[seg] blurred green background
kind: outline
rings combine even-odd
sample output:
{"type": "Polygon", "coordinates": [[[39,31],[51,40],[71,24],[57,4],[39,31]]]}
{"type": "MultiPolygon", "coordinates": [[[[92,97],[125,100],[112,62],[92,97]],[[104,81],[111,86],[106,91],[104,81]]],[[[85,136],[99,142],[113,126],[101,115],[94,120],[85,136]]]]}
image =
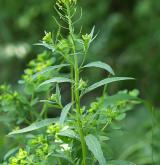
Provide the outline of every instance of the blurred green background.
{"type": "MultiPolygon", "coordinates": [[[[143,107],[139,108],[128,117],[130,118],[125,121],[128,132],[120,141],[123,146],[116,145],[116,141],[114,144],[117,149],[114,154],[118,157],[123,158],[125,157],[129,160],[136,162],[140,165],[143,164],[148,165],[154,160],[154,154],[157,161],[157,158],[160,153],[158,140],[160,140],[159,129],[160,122],[156,122],[160,119],[158,108],[160,105],[160,38],[160,0],[99,0],[79,0],[79,4],[83,9],[83,16],[80,24],[83,24],[83,31],[88,33],[95,24],[97,34],[99,34],[92,47],[88,60],[89,61],[101,60],[110,64],[114,69],[117,75],[122,76],[127,76],[136,78],[136,81],[132,82],[124,82],[118,86],[111,88],[111,92],[120,89],[139,89],[141,97],[152,102],[156,110],[156,118],[152,119],[152,114],[143,107]],[[120,146],[124,151],[129,150],[127,154],[121,154],[121,151],[117,151],[120,146]],[[129,149],[132,145],[134,148],[129,149]],[[153,151],[153,146],[155,147],[153,151]]],[[[54,31],[56,25],[55,24],[52,17],[55,13],[53,7],[55,2],[52,0],[30,0],[26,1],[22,0],[0,0],[0,84],[9,83],[16,87],[16,84],[27,65],[28,61],[36,57],[36,55],[41,50],[32,45],[42,38],[44,31],[54,31]]],[[[89,74],[91,79],[100,79],[106,75],[102,72],[93,73],[89,74]]],[[[3,149],[6,140],[0,138],[0,150],[3,149]]],[[[79,26],[77,23],[77,30],[79,26]]]]}

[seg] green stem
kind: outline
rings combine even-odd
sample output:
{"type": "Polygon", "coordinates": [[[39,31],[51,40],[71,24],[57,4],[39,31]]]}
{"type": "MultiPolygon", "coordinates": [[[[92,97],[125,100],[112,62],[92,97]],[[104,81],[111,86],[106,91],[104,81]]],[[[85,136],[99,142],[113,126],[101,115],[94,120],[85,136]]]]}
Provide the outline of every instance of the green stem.
{"type": "MultiPolygon", "coordinates": [[[[72,103],[75,103],[74,102],[74,86],[72,84],[71,89],[71,99],[72,103]]],[[[72,65],[71,67],[71,79],[73,82],[74,78],[74,69],[72,65]]],[[[72,104],[72,105],[72,111],[73,113],[74,105],[75,104],[72,104]]]]}
{"type": "Polygon", "coordinates": [[[78,128],[79,133],[81,142],[82,150],[83,159],[82,160],[82,165],[86,165],[86,157],[87,153],[86,146],[84,138],[83,126],[81,120],[80,104],[80,98],[78,86],[79,80],[79,70],[77,62],[77,58],[75,56],[75,93],[76,109],[76,113],[78,128]]]}
{"type": "MultiPolygon", "coordinates": [[[[45,102],[43,105],[41,112],[38,119],[40,119],[44,116],[42,115],[46,115],[43,117],[47,118],[47,113],[48,103],[45,102]]],[[[49,92],[47,92],[46,97],[47,99],[49,96],[49,92]]]]}
{"type": "Polygon", "coordinates": [[[109,122],[107,122],[103,128],[102,127],[101,131],[104,131],[107,126],[108,126],[109,122]]]}
{"type": "Polygon", "coordinates": [[[63,164],[61,162],[59,158],[58,160],[58,164],[61,165],[63,164]]]}
{"type": "MultiPolygon", "coordinates": [[[[32,104],[30,112],[30,116],[32,123],[34,120],[34,116],[35,118],[33,111],[34,113],[33,109],[33,105],[32,104]]],[[[32,93],[31,100],[30,99],[30,103],[31,105],[34,99],[34,93],[32,93]]]]}
{"type": "Polygon", "coordinates": [[[47,107],[47,103],[44,103],[43,106],[42,110],[39,116],[40,120],[42,118],[44,114],[45,114],[45,118],[46,116],[45,112],[46,114],[47,107]]]}
{"type": "MultiPolygon", "coordinates": [[[[103,96],[107,95],[107,92],[108,84],[105,84],[103,91],[103,96]]],[[[109,79],[110,75],[110,73],[108,77],[109,79]]]]}
{"type": "Polygon", "coordinates": [[[72,24],[70,9],[68,4],[66,4],[67,11],[67,15],[69,27],[69,31],[72,39],[72,43],[74,56],[74,72],[72,70],[71,76],[73,76],[73,72],[74,74],[75,83],[76,84],[72,85],[72,100],[73,98],[75,99],[76,107],[76,116],[78,128],[78,130],[80,138],[82,150],[82,157],[83,155],[82,161],[82,165],[87,165],[86,162],[86,158],[87,152],[86,145],[84,137],[83,126],[81,120],[80,103],[80,93],[78,88],[79,82],[79,73],[78,60],[76,54],[75,55],[76,50],[74,42],[74,35],[73,37],[74,30],[72,24]]]}

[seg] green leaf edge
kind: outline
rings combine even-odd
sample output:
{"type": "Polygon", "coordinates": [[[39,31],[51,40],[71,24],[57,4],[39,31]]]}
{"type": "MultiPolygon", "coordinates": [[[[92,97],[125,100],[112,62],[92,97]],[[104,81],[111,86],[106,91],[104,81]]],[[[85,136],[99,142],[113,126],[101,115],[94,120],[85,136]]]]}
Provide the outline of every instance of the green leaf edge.
{"type": "Polygon", "coordinates": [[[55,123],[59,120],[55,118],[51,118],[49,119],[45,119],[41,121],[37,122],[34,123],[29,126],[19,130],[13,131],[8,134],[8,136],[16,134],[20,134],[30,132],[44,127],[48,126],[53,123],[55,123]]]}
{"type": "Polygon", "coordinates": [[[94,67],[103,69],[109,72],[110,74],[115,75],[114,71],[113,70],[110,65],[107,64],[103,62],[99,61],[94,61],[96,62],[92,62],[82,67],[84,68],[88,67],[86,68],[90,67],[94,67]]]}

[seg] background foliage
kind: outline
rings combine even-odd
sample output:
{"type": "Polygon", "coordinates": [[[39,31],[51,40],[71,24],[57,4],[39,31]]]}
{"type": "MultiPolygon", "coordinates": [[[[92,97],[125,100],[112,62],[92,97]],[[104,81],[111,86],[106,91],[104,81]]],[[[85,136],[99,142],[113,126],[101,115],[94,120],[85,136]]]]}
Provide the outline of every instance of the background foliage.
{"type": "MultiPolygon", "coordinates": [[[[94,24],[99,35],[95,42],[94,47],[91,49],[88,61],[102,60],[110,64],[119,75],[131,76],[136,78],[137,80],[128,84],[123,82],[123,85],[114,86],[109,90],[113,93],[120,89],[132,89],[136,88],[140,90],[141,97],[154,103],[156,116],[152,121],[153,114],[151,113],[143,107],[138,107],[134,112],[130,112],[130,118],[125,121],[128,124],[125,124],[123,135],[120,135],[119,141],[116,138],[112,145],[115,145],[115,154],[121,158],[137,162],[137,164],[149,164],[152,160],[152,152],[154,152],[155,158],[160,151],[159,148],[158,140],[160,140],[159,134],[159,122],[158,124],[159,114],[158,108],[160,105],[159,101],[160,95],[160,88],[159,84],[160,80],[160,66],[159,62],[160,58],[160,49],[159,45],[160,41],[160,20],[159,16],[160,8],[160,4],[159,0],[122,0],[103,0],[99,1],[93,0],[78,0],[83,9],[84,18],[80,21],[83,23],[83,31],[90,31],[94,24]],[[120,146],[124,152],[123,154],[118,149],[120,146]],[[154,129],[152,131],[152,125],[154,125],[154,129]]],[[[14,85],[21,77],[22,72],[27,66],[28,61],[35,58],[40,51],[35,48],[32,44],[40,40],[44,33],[44,29],[47,31],[54,31],[56,27],[52,17],[55,14],[53,10],[53,1],[49,0],[31,0],[26,1],[18,0],[15,2],[11,0],[1,0],[0,3],[0,83],[8,82],[14,85]]],[[[3,138],[3,135],[8,133],[7,129],[1,125],[1,132],[0,147],[3,152],[0,152],[3,156],[4,149],[4,145],[10,143],[7,138],[3,138]]],[[[94,80],[95,78],[99,79],[105,76],[105,72],[97,72],[92,71],[84,73],[91,76],[89,77],[94,80]]],[[[93,95],[98,96],[98,90],[93,95]]],[[[63,32],[65,35],[65,30],[63,32]]]]}

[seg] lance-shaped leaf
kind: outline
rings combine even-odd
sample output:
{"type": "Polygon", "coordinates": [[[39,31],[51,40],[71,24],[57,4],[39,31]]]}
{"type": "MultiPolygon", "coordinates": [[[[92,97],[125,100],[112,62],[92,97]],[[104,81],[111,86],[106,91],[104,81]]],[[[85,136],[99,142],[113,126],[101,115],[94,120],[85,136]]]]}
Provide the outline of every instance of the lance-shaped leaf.
{"type": "Polygon", "coordinates": [[[107,64],[100,61],[95,61],[97,62],[92,62],[84,66],[83,68],[90,67],[95,67],[103,69],[109,72],[110,74],[115,75],[115,74],[112,68],[107,64]]]}
{"type": "MultiPolygon", "coordinates": [[[[49,154],[54,157],[56,158],[54,159],[62,159],[66,160],[72,164],[74,164],[73,160],[68,156],[67,157],[64,153],[56,154],[51,154],[53,153],[49,154]]],[[[68,164],[68,163],[67,162],[67,164],[68,164]]]]}
{"type": "Polygon", "coordinates": [[[56,86],[56,100],[59,106],[60,105],[62,107],[61,99],[61,95],[58,83],[56,86]]]}
{"type": "Polygon", "coordinates": [[[71,129],[67,129],[63,131],[60,131],[58,134],[58,135],[71,138],[73,139],[80,140],[79,136],[72,130],[71,129]]]}
{"type": "Polygon", "coordinates": [[[40,100],[39,102],[52,104],[53,104],[57,103],[55,102],[48,100],[40,100]]]}
{"type": "Polygon", "coordinates": [[[91,151],[94,156],[98,161],[100,165],[107,165],[107,163],[104,157],[103,152],[101,148],[101,146],[98,140],[94,135],[90,134],[86,136],[85,139],[87,145],[89,150],[91,151]]]}
{"type": "Polygon", "coordinates": [[[92,85],[85,89],[85,90],[82,95],[83,95],[97,88],[106,84],[108,84],[114,82],[125,80],[134,80],[134,78],[126,77],[114,77],[110,78],[107,78],[96,83],[92,85]]]}
{"type": "Polygon", "coordinates": [[[51,118],[49,119],[45,119],[41,121],[37,122],[34,123],[29,126],[19,130],[14,131],[9,133],[8,135],[19,134],[28,132],[39,129],[43,127],[49,126],[50,124],[55,123],[59,120],[55,118],[51,118]]]}
{"type": "Polygon", "coordinates": [[[6,153],[4,157],[4,160],[7,160],[10,156],[11,158],[11,154],[12,155],[16,152],[17,152],[19,148],[17,147],[15,148],[13,148],[6,153]]]}
{"type": "Polygon", "coordinates": [[[97,33],[94,37],[95,27],[94,25],[93,27],[90,34],[91,38],[89,45],[97,36],[97,33]]]}
{"type": "Polygon", "coordinates": [[[56,49],[55,46],[52,44],[48,44],[44,42],[40,42],[42,43],[37,43],[33,45],[40,46],[42,46],[52,51],[53,53],[56,49]]]}
{"type": "Polygon", "coordinates": [[[128,93],[117,93],[117,94],[110,96],[106,96],[104,99],[104,106],[107,106],[116,104],[117,102],[126,101],[133,101],[137,103],[137,104],[142,102],[143,100],[137,97],[129,95],[128,93]]]}
{"type": "Polygon", "coordinates": [[[47,80],[39,85],[39,87],[45,85],[52,83],[59,83],[70,82],[71,84],[72,80],[64,77],[54,77],[54,78],[47,80]]]}
{"type": "Polygon", "coordinates": [[[31,78],[35,79],[39,76],[42,75],[47,72],[57,69],[67,66],[69,66],[69,64],[61,64],[59,65],[51,66],[46,68],[39,72],[32,76],[34,77],[31,78]]]}
{"type": "Polygon", "coordinates": [[[62,110],[60,117],[60,125],[62,126],[65,120],[70,109],[72,105],[72,103],[70,103],[66,105],[62,110]]]}
{"type": "Polygon", "coordinates": [[[95,26],[93,26],[93,27],[90,34],[92,39],[93,39],[95,28],[95,26]]]}

